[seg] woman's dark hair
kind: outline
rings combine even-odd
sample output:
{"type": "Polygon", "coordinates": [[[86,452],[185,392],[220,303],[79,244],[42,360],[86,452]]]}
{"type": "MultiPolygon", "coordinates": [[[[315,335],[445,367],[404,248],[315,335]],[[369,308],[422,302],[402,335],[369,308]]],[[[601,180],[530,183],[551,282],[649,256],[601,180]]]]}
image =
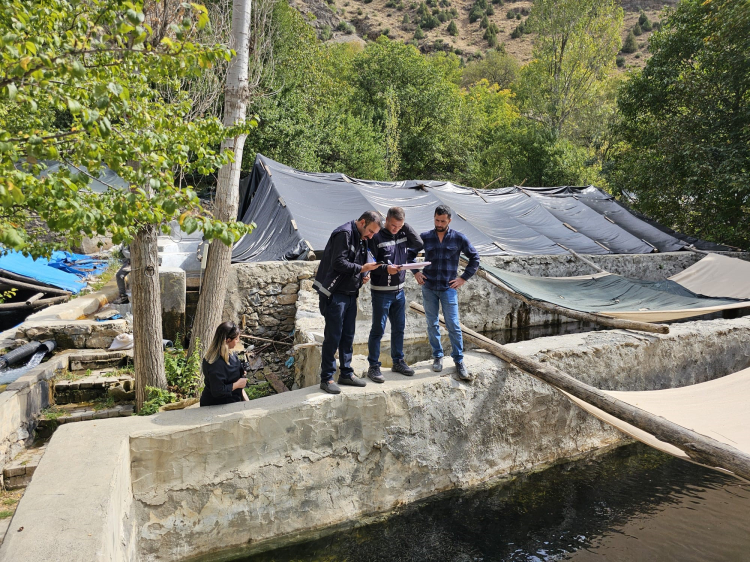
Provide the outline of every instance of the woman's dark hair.
{"type": "Polygon", "coordinates": [[[240,330],[235,323],[230,320],[219,325],[216,330],[212,341],[205,355],[206,360],[209,364],[213,364],[217,357],[221,356],[228,365],[229,361],[229,349],[225,341],[236,338],[240,334],[240,330]]]}

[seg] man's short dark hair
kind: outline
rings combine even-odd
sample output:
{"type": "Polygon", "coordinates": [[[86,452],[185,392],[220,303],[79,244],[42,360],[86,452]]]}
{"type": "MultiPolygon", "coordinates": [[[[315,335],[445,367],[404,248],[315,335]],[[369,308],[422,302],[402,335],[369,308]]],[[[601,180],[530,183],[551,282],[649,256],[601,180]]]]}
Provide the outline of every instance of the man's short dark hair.
{"type": "Polygon", "coordinates": [[[447,215],[449,219],[452,217],[452,212],[450,208],[446,205],[438,205],[440,206],[436,207],[434,215],[436,216],[441,215],[447,215]]]}
{"type": "Polygon", "coordinates": [[[377,211],[373,210],[370,210],[363,213],[358,220],[364,220],[364,226],[366,226],[373,222],[377,222],[379,226],[383,227],[382,226],[383,219],[381,214],[377,211]]]}
{"type": "Polygon", "coordinates": [[[388,210],[386,218],[392,218],[398,221],[405,221],[405,212],[403,208],[395,206],[397,207],[392,207],[388,210]]]}

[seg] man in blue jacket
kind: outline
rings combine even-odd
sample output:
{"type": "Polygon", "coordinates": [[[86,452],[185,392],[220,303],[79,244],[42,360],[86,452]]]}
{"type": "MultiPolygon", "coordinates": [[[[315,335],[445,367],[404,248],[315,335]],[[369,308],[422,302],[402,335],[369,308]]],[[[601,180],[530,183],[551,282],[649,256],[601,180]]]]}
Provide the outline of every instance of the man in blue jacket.
{"type": "Polygon", "coordinates": [[[333,231],[326,245],[313,285],[319,294],[319,309],[325,320],[324,342],[322,347],[321,378],[320,389],[335,395],[341,392],[340,387],[332,380],[336,370],[335,352],[339,352],[340,368],[339,385],[366,386],[366,381],[354,376],[351,366],[357,309],[357,299],[360,287],[368,280],[366,274],[377,267],[377,263],[367,263],[368,248],[367,243],[381,228],[382,216],[376,211],[367,211],[356,221],[352,221],[337,228],[333,231]]]}
{"type": "Polygon", "coordinates": [[[460,380],[472,380],[463,362],[463,342],[458,309],[458,289],[477,272],[479,265],[479,255],[466,236],[449,228],[452,213],[447,205],[438,205],[434,215],[435,229],[421,234],[424,245],[425,262],[431,263],[422,270],[415,273],[415,279],[422,287],[423,304],[427,321],[429,342],[432,348],[433,371],[438,372],[442,371],[442,360],[444,355],[440,337],[439,320],[439,308],[441,304],[452,347],[452,355],[460,380]],[[459,256],[462,252],[468,258],[469,262],[462,276],[458,277],[459,256]]]}
{"type": "Polygon", "coordinates": [[[372,308],[372,325],[368,342],[368,377],[377,384],[386,381],[381,373],[380,348],[387,320],[391,322],[391,347],[392,371],[411,377],[415,372],[404,360],[403,348],[406,302],[404,290],[406,272],[401,270],[399,266],[408,263],[408,252],[412,251],[414,255],[422,249],[423,245],[421,238],[405,221],[405,213],[401,207],[392,207],[387,214],[384,228],[371,238],[369,244],[371,253],[377,263],[382,265],[373,271],[371,284],[372,308]]]}

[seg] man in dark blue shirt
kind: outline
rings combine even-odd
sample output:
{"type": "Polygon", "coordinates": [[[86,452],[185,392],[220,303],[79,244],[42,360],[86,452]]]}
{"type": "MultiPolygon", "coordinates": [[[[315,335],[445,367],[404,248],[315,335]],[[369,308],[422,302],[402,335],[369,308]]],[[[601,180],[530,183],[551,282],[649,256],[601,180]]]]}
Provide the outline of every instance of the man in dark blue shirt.
{"type": "Polygon", "coordinates": [[[432,350],[433,364],[432,369],[436,372],[442,371],[442,359],[444,355],[440,338],[439,319],[439,308],[441,304],[452,347],[452,355],[460,380],[472,380],[463,362],[463,342],[458,309],[458,289],[477,272],[479,265],[479,255],[466,236],[449,228],[452,213],[448,206],[440,205],[435,209],[434,220],[435,229],[421,234],[424,245],[425,261],[431,263],[422,270],[415,273],[415,279],[422,287],[423,302],[428,328],[428,336],[432,350]],[[462,252],[468,258],[469,262],[462,276],[458,277],[459,258],[462,252]]]}
{"type": "Polygon", "coordinates": [[[339,386],[332,380],[336,369],[335,352],[339,352],[340,370],[339,385],[366,386],[366,381],[353,376],[354,372],[351,366],[357,309],[357,299],[360,287],[368,280],[368,273],[377,267],[377,263],[367,263],[368,241],[380,230],[382,217],[377,211],[366,211],[359,219],[342,225],[333,231],[326,245],[313,285],[319,296],[319,309],[325,320],[324,340],[321,353],[321,381],[320,388],[327,393],[336,394],[341,392],[339,386]]]}
{"type": "Polygon", "coordinates": [[[422,241],[415,231],[405,222],[405,213],[402,207],[393,207],[388,210],[384,227],[369,241],[370,251],[374,259],[380,266],[371,273],[372,280],[370,285],[372,298],[372,325],[368,341],[368,377],[377,384],[385,381],[380,368],[380,347],[387,320],[390,320],[392,371],[408,376],[414,375],[414,370],[405,362],[403,348],[406,302],[404,291],[406,272],[398,267],[407,263],[410,251],[414,255],[422,249],[422,241]]]}

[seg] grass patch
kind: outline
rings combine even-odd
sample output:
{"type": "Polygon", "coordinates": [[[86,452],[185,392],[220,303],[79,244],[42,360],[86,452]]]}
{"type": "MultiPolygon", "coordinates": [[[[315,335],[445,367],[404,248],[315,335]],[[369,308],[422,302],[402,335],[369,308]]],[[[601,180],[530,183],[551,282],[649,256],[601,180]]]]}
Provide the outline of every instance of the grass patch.
{"type": "Polygon", "coordinates": [[[59,418],[66,415],[67,412],[58,408],[57,406],[51,406],[46,408],[40,412],[41,416],[46,420],[55,421],[59,418]]]}
{"type": "Polygon", "coordinates": [[[269,382],[261,382],[261,383],[244,388],[246,394],[250,400],[261,398],[275,393],[269,382]]]}
{"type": "Polygon", "coordinates": [[[18,503],[23,495],[24,490],[11,490],[13,491],[0,490],[0,502],[5,509],[0,510],[0,519],[10,518],[14,513],[18,503]]]}
{"type": "Polygon", "coordinates": [[[93,402],[93,407],[95,411],[112,408],[116,405],[113,397],[108,395],[106,398],[99,398],[93,402]]]}
{"type": "Polygon", "coordinates": [[[0,511],[0,519],[4,519],[12,517],[14,513],[14,511],[8,510],[3,510],[5,511],[0,511]]]}

